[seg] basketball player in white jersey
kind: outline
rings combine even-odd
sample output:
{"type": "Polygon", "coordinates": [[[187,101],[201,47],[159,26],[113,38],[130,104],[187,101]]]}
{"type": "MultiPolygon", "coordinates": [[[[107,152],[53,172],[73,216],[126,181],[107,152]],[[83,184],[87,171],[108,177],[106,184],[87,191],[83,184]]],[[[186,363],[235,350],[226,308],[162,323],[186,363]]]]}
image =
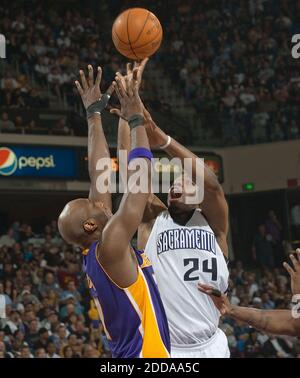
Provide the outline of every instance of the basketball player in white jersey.
{"type": "MultiPolygon", "coordinates": [[[[227,339],[223,331],[218,328],[220,313],[210,298],[204,294],[199,296],[197,285],[199,281],[211,285],[222,293],[226,293],[228,285],[228,275],[227,261],[228,249],[226,239],[228,224],[228,208],[223,192],[215,176],[209,168],[205,167],[204,174],[204,199],[200,206],[186,204],[187,193],[191,193],[192,181],[187,177],[177,179],[170,189],[168,197],[168,207],[157,216],[157,212],[162,210],[152,205],[152,214],[157,217],[149,220],[140,227],[140,234],[144,240],[140,240],[141,248],[147,239],[145,251],[153,266],[157,282],[164,305],[168,320],[171,339],[171,357],[196,358],[214,357],[225,358],[230,356],[227,339]]],[[[182,159],[189,157],[197,158],[173,139],[165,150],[173,157],[178,157],[182,159]]]]}
{"type": "MultiPolygon", "coordinates": [[[[187,193],[191,193],[196,181],[196,169],[194,169],[192,180],[185,176],[182,184],[181,179],[176,180],[170,189],[168,197],[168,209],[154,194],[148,204],[138,234],[138,249],[146,247],[145,251],[153,266],[156,279],[168,319],[171,339],[171,356],[176,357],[198,358],[205,357],[229,357],[229,350],[226,336],[218,327],[220,314],[210,297],[204,294],[199,295],[197,283],[202,282],[213,286],[222,293],[226,293],[228,282],[228,270],[226,261],[228,253],[228,249],[226,239],[228,227],[228,209],[223,191],[215,175],[209,168],[204,166],[204,199],[199,208],[199,204],[191,205],[186,203],[187,193]]],[[[152,148],[159,146],[172,157],[183,159],[187,158],[198,159],[195,155],[166,134],[156,126],[148,112],[144,109],[148,138],[152,148]]],[[[119,144],[126,150],[126,122],[124,122],[121,139],[119,133],[119,144]]],[[[110,112],[120,115],[118,109],[114,109],[110,112]]],[[[123,77],[118,72],[116,76],[123,77]]],[[[129,130],[127,125],[127,135],[129,130]]]]}

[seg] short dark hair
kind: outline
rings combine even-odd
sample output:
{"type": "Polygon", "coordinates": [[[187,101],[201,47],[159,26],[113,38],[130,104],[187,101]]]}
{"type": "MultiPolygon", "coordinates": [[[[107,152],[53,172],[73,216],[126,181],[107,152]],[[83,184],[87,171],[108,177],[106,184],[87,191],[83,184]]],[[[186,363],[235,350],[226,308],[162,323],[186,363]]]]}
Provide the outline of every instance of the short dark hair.
{"type": "Polygon", "coordinates": [[[48,329],[44,327],[43,327],[39,329],[38,334],[41,335],[47,332],[48,334],[48,329]]]}

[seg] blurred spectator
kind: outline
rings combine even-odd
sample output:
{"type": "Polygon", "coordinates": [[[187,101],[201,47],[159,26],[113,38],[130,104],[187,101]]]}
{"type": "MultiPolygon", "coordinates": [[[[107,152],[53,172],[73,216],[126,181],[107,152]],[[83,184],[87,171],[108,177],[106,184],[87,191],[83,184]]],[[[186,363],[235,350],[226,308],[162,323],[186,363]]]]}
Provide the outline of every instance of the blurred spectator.
{"type": "Polygon", "coordinates": [[[254,260],[256,260],[261,266],[265,266],[269,268],[273,268],[274,266],[274,252],[273,248],[272,237],[268,234],[267,233],[266,227],[263,223],[258,227],[258,231],[254,238],[253,245],[253,254],[254,260]]]}
{"type": "Polygon", "coordinates": [[[14,78],[12,72],[8,71],[7,70],[4,74],[4,77],[1,79],[0,84],[0,88],[3,90],[9,90],[7,91],[13,90],[19,87],[19,85],[15,77],[14,78]]]}
{"type": "Polygon", "coordinates": [[[53,129],[53,133],[56,134],[62,135],[65,134],[65,135],[70,134],[70,129],[67,125],[66,119],[67,118],[63,117],[58,120],[53,129]]]}
{"type": "Polygon", "coordinates": [[[16,240],[14,238],[14,232],[12,228],[9,228],[6,234],[5,234],[0,237],[0,247],[4,246],[11,247],[15,244],[16,240]]]}
{"type": "Polygon", "coordinates": [[[45,349],[41,347],[40,347],[36,349],[35,352],[35,358],[47,358],[47,355],[45,349]]]}
{"type": "Polygon", "coordinates": [[[49,341],[47,344],[47,357],[50,358],[60,358],[60,357],[56,352],[56,346],[54,342],[53,341],[49,341]]]}
{"type": "Polygon", "coordinates": [[[74,354],[72,349],[69,345],[65,345],[62,349],[62,357],[65,358],[74,358],[74,354]]]}
{"type": "Polygon", "coordinates": [[[7,352],[5,343],[2,341],[0,341],[0,358],[12,358],[13,356],[12,354],[7,352]]]}
{"type": "Polygon", "coordinates": [[[14,131],[16,128],[14,123],[10,120],[7,112],[3,112],[1,117],[0,124],[0,132],[10,131],[14,131]]]}
{"type": "Polygon", "coordinates": [[[25,342],[24,345],[20,347],[20,352],[19,356],[16,357],[25,358],[33,358],[33,356],[28,345],[25,342]]]}
{"type": "Polygon", "coordinates": [[[268,356],[272,355],[277,358],[284,358],[293,357],[291,348],[290,347],[283,338],[278,337],[270,335],[268,341],[264,344],[263,349],[265,355],[268,356]]]}
{"type": "Polygon", "coordinates": [[[33,108],[45,108],[49,106],[49,102],[46,98],[42,98],[40,94],[40,92],[38,88],[31,88],[28,92],[28,94],[25,100],[26,107],[33,108]]]}
{"type": "Polygon", "coordinates": [[[24,122],[22,116],[16,116],[15,119],[15,124],[16,130],[21,131],[23,132],[24,126],[25,128],[24,122]]]}
{"type": "Polygon", "coordinates": [[[245,343],[245,357],[248,358],[254,358],[263,357],[261,348],[261,344],[258,339],[258,332],[254,329],[250,329],[248,338],[246,342],[245,343]]]}
{"type": "Polygon", "coordinates": [[[50,85],[50,87],[55,94],[59,97],[61,97],[61,95],[60,86],[64,83],[63,78],[63,77],[59,68],[57,67],[52,67],[49,74],[47,76],[47,80],[50,85]]]}
{"type": "Polygon", "coordinates": [[[293,235],[292,237],[296,240],[300,240],[300,203],[296,203],[291,209],[290,212],[290,216],[292,228],[293,235]]]}
{"type": "Polygon", "coordinates": [[[275,261],[274,261],[276,266],[281,266],[281,265],[283,261],[283,256],[282,235],[282,226],[275,213],[273,210],[269,210],[268,216],[265,222],[266,230],[267,234],[271,236],[273,244],[274,256],[275,261]]]}

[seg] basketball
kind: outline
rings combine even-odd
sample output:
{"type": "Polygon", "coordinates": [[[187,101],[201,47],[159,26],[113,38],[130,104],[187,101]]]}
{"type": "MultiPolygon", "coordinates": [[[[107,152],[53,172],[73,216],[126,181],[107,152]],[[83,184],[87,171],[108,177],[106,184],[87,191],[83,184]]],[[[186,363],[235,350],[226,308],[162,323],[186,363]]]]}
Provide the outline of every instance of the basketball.
{"type": "Polygon", "coordinates": [[[133,60],[140,60],[151,56],[157,51],[161,44],[163,33],[160,22],[154,14],[146,9],[140,8],[131,8],[121,13],[116,19],[113,24],[112,31],[112,37],[114,45],[119,52],[126,57],[133,60]]]}

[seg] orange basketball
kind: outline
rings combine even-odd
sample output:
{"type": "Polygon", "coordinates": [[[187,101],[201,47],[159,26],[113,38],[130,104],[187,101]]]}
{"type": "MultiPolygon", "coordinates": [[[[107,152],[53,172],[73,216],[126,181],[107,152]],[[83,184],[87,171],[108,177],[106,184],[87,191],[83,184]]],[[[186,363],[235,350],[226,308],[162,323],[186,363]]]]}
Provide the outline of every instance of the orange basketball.
{"type": "Polygon", "coordinates": [[[162,39],[163,31],[160,23],[156,16],[151,12],[142,8],[131,8],[121,13],[116,19],[112,28],[112,36],[113,42],[117,50],[123,55],[130,59],[137,60],[141,60],[154,54],[160,46],[162,39]]]}

